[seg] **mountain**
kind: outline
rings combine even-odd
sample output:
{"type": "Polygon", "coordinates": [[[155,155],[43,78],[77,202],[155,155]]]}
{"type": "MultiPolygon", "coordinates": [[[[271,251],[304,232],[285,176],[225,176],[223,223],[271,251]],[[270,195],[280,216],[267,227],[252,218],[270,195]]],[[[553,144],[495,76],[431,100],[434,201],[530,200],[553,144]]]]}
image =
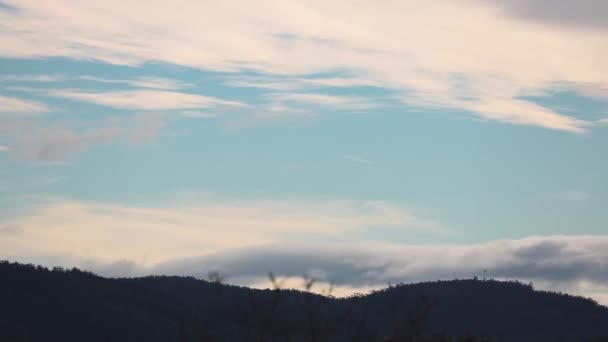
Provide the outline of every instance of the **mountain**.
{"type": "Polygon", "coordinates": [[[589,299],[562,294],[534,290],[532,285],[519,282],[483,281],[475,279],[431,282],[405,285],[401,284],[368,294],[339,299],[293,290],[259,290],[184,277],[159,276],[123,279],[109,279],[75,269],[47,268],[2,261],[0,265],[0,341],[147,341],[387,341],[451,341],[505,341],[605,341],[600,336],[608,336],[608,309],[589,299]]]}

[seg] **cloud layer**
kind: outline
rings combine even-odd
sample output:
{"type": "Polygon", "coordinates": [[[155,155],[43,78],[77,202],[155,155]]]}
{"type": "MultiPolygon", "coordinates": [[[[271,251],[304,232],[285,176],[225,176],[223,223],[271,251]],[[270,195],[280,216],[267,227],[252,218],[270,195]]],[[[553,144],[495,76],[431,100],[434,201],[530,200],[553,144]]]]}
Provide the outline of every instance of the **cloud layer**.
{"type": "Polygon", "coordinates": [[[606,259],[608,238],[604,236],[551,236],[547,237],[532,237],[519,240],[504,240],[472,245],[395,245],[383,243],[360,246],[348,243],[306,245],[272,246],[229,251],[203,257],[161,264],[154,270],[163,273],[201,274],[200,269],[210,268],[222,270],[230,277],[256,277],[271,270],[281,274],[315,274],[323,280],[334,282],[339,285],[365,286],[391,283],[439,279],[465,278],[482,274],[485,268],[492,277],[503,279],[525,279],[559,283],[583,280],[594,282],[605,282],[608,278],[608,264],[602,261],[606,259]]]}
{"type": "Polygon", "coordinates": [[[291,277],[289,284],[297,286],[296,277],[306,274],[316,278],[321,285],[336,284],[338,293],[345,295],[384,286],[388,283],[409,282],[482,276],[484,268],[492,278],[534,281],[540,288],[583,294],[608,303],[608,262],[608,236],[542,236],[464,245],[421,245],[366,241],[361,234],[377,228],[391,228],[404,232],[421,229],[443,234],[440,224],[415,215],[404,206],[385,202],[340,200],[265,200],[233,201],[208,198],[164,208],[70,201],[55,199],[43,200],[36,209],[13,214],[0,221],[0,257],[27,262],[83,267],[107,276],[129,276],[151,274],[186,275],[205,278],[210,271],[220,271],[233,283],[267,287],[266,275],[271,271],[280,276],[291,277]]]}
{"type": "MultiPolygon", "coordinates": [[[[5,24],[0,30],[1,56],[17,58],[55,56],[74,58],[94,58],[103,62],[134,65],[155,61],[211,70],[232,72],[250,70],[263,74],[301,75],[328,72],[349,72],[360,84],[381,86],[396,91],[404,103],[410,105],[451,108],[470,112],[481,118],[579,133],[583,132],[593,123],[526,101],[521,97],[549,93],[557,89],[585,93],[589,90],[606,88],[608,84],[608,32],[600,19],[605,17],[606,7],[602,2],[588,0],[574,6],[566,6],[564,1],[508,2],[504,1],[482,2],[472,0],[452,1],[436,0],[423,4],[412,1],[369,3],[346,1],[325,2],[263,1],[246,4],[230,1],[219,3],[186,1],[168,11],[159,1],[143,5],[112,0],[98,3],[57,1],[43,4],[30,0],[6,2],[15,11],[0,11],[0,18],[5,24]]],[[[70,97],[102,102],[95,94],[63,94],[70,97]]],[[[120,94],[121,104],[130,103],[124,98],[133,98],[133,94],[120,94]]],[[[335,85],[353,84],[338,81],[335,85]]]]}
{"type": "MultiPolygon", "coordinates": [[[[290,277],[308,275],[318,279],[320,284],[334,284],[340,293],[347,294],[367,289],[382,287],[389,283],[428,281],[443,279],[482,277],[484,269],[489,277],[502,280],[513,279],[535,282],[540,289],[562,291],[593,297],[608,305],[608,262],[608,236],[549,236],[545,237],[532,237],[519,240],[506,240],[470,245],[392,245],[388,243],[359,245],[355,244],[275,245],[228,251],[204,257],[173,261],[161,264],[152,269],[144,270],[143,273],[189,275],[205,278],[209,270],[219,270],[233,282],[239,284],[264,284],[264,276],[270,271],[282,276],[290,277]]],[[[143,270],[134,268],[130,272],[143,270]]],[[[302,285],[290,282],[297,287],[302,285]]]]}
{"type": "Polygon", "coordinates": [[[159,110],[182,109],[194,109],[207,108],[213,106],[231,106],[244,107],[241,103],[222,100],[206,96],[169,91],[136,89],[136,90],[97,92],[74,90],[66,90],[48,91],[49,95],[78,101],[87,102],[119,109],[136,110],[159,110]]]}
{"type": "Polygon", "coordinates": [[[438,224],[430,220],[417,217],[403,206],[386,202],[370,201],[333,200],[306,201],[302,200],[214,201],[208,200],[180,205],[174,208],[163,208],[55,200],[37,207],[26,214],[0,220],[0,227],[19,227],[24,232],[11,238],[0,240],[0,248],[5,256],[16,257],[31,255],[33,250],[40,254],[70,256],[81,259],[92,258],[105,262],[123,259],[151,264],[170,259],[217,252],[229,248],[238,248],[276,243],[296,238],[319,240],[319,239],[348,240],[369,229],[380,228],[407,229],[439,229],[438,224]]]}
{"type": "Polygon", "coordinates": [[[490,277],[498,279],[515,279],[534,282],[542,289],[558,290],[592,296],[608,305],[608,289],[605,285],[608,280],[608,236],[551,236],[546,237],[534,237],[518,240],[504,240],[472,245],[397,245],[383,244],[360,246],[353,244],[341,244],[306,246],[266,246],[262,248],[229,251],[215,255],[171,262],[160,265],[153,269],[152,273],[192,275],[203,277],[209,269],[219,270],[238,283],[255,283],[260,281],[260,276],[271,270],[281,275],[296,276],[305,274],[312,275],[324,283],[332,282],[343,292],[348,289],[364,289],[384,286],[388,283],[411,282],[445,279],[481,277],[485,269],[490,277]]]}

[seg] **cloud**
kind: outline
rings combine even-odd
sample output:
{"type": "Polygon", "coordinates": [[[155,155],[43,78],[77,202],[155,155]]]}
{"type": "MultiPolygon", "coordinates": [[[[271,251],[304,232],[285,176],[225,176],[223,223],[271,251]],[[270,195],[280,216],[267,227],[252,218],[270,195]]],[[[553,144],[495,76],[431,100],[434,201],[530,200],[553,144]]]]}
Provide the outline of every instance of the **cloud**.
{"type": "Polygon", "coordinates": [[[366,164],[373,164],[373,161],[372,161],[368,159],[353,155],[347,154],[348,155],[344,155],[344,159],[357,163],[366,164]]]}
{"type": "Polygon", "coordinates": [[[224,84],[232,87],[255,88],[278,91],[285,92],[299,90],[307,90],[323,88],[341,88],[364,87],[379,87],[378,83],[368,79],[356,77],[321,77],[313,78],[291,77],[248,76],[235,76],[227,79],[224,84]]]}
{"type": "Polygon", "coordinates": [[[608,28],[608,22],[605,20],[608,15],[608,3],[602,0],[584,0],[573,3],[568,0],[536,0],[532,1],[520,0],[492,0],[508,13],[518,18],[549,24],[559,27],[566,25],[570,25],[583,28],[604,30],[608,28]]]}
{"type": "Polygon", "coordinates": [[[608,257],[608,236],[550,236],[545,237],[533,237],[517,240],[502,240],[470,245],[440,245],[430,246],[379,244],[356,245],[352,244],[274,245],[226,251],[197,258],[191,258],[162,263],[147,271],[156,274],[168,274],[205,276],[207,270],[218,270],[235,283],[246,284],[261,282],[269,270],[279,275],[290,276],[313,275],[323,283],[333,283],[344,290],[349,288],[358,289],[383,287],[388,283],[413,282],[443,279],[470,278],[481,275],[485,268],[492,279],[516,279],[535,282],[541,288],[565,291],[586,295],[584,288],[595,287],[594,297],[608,304],[608,287],[603,286],[608,280],[608,266],[600,261],[608,257]]]}
{"type": "Polygon", "coordinates": [[[608,85],[599,86],[597,85],[591,85],[587,87],[583,86],[578,87],[577,92],[581,95],[593,99],[599,100],[604,102],[608,100],[608,85]]]}
{"type": "Polygon", "coordinates": [[[284,120],[288,118],[308,118],[317,116],[320,112],[309,106],[300,106],[280,101],[271,101],[254,107],[247,111],[249,115],[228,121],[227,125],[230,127],[241,127],[261,121],[284,120]]]}
{"type": "Polygon", "coordinates": [[[49,111],[48,107],[45,105],[37,102],[24,100],[12,97],[9,97],[0,95],[0,113],[18,114],[27,113],[40,113],[49,111]]]}
{"type": "Polygon", "coordinates": [[[387,202],[340,200],[257,200],[243,201],[221,200],[202,200],[164,208],[85,202],[53,199],[42,203],[26,213],[0,219],[0,224],[22,227],[24,232],[17,238],[9,240],[0,239],[0,248],[3,257],[16,258],[36,254],[71,256],[82,259],[93,258],[101,262],[128,260],[148,265],[173,259],[207,254],[233,248],[241,248],[278,243],[291,240],[316,239],[335,240],[354,239],[363,232],[376,228],[390,228],[400,230],[436,230],[439,226],[434,221],[416,216],[403,206],[387,202]]]}
{"type": "Polygon", "coordinates": [[[177,90],[185,88],[192,86],[191,84],[186,83],[176,80],[166,78],[152,77],[141,77],[134,79],[130,80],[126,80],[108,79],[85,75],[78,78],[80,79],[90,81],[105,83],[116,84],[125,84],[133,87],[140,88],[145,88],[165,90],[177,90]]]}
{"type": "Polygon", "coordinates": [[[33,74],[21,74],[17,75],[0,75],[0,82],[54,82],[63,81],[66,77],[62,75],[49,75],[39,74],[41,75],[33,74]]]}
{"type": "Polygon", "coordinates": [[[116,84],[122,84],[138,88],[145,88],[163,90],[177,90],[187,88],[192,86],[192,84],[173,79],[158,77],[139,77],[132,79],[109,79],[86,75],[75,77],[68,76],[60,74],[8,74],[6,75],[0,75],[0,82],[20,82],[43,83],[57,82],[69,80],[82,80],[101,83],[116,84]]]}
{"type": "Polygon", "coordinates": [[[281,102],[296,103],[321,107],[327,109],[356,110],[365,110],[380,106],[378,104],[366,99],[357,97],[348,96],[330,95],[318,93],[272,93],[264,95],[268,98],[281,103],[281,102]]]}
{"type": "MultiPolygon", "coordinates": [[[[484,101],[456,100],[445,99],[446,105],[453,101],[452,107],[458,107],[478,113],[478,116],[483,119],[500,121],[520,125],[526,125],[541,126],[547,128],[575,133],[582,133],[593,123],[566,116],[557,114],[550,110],[539,105],[520,100],[494,99],[488,99],[484,101]]],[[[427,96],[432,96],[432,94],[420,95],[419,93],[418,97],[405,98],[404,101],[413,105],[426,103],[427,106],[433,106],[433,103],[428,101],[427,96]]]]}
{"type": "Polygon", "coordinates": [[[5,152],[10,151],[10,148],[6,146],[2,145],[0,145],[0,152],[5,152]]]}
{"type": "Polygon", "coordinates": [[[17,225],[0,225],[0,236],[14,235],[18,235],[22,233],[23,231],[21,227],[17,225]]]}
{"type": "Polygon", "coordinates": [[[102,123],[99,127],[82,130],[71,129],[62,125],[56,124],[48,126],[39,126],[25,125],[18,127],[16,131],[13,131],[10,138],[14,149],[12,152],[21,159],[29,161],[33,161],[46,163],[61,162],[70,156],[78,153],[87,147],[92,145],[112,142],[115,138],[121,134],[122,128],[110,120],[102,123]]]}
{"type": "Polygon", "coordinates": [[[83,261],[80,265],[81,269],[91,270],[95,270],[95,273],[102,274],[107,277],[132,277],[142,275],[146,273],[142,266],[132,261],[126,260],[120,260],[108,263],[99,262],[94,259],[90,259],[83,261]]]}
{"type": "Polygon", "coordinates": [[[104,144],[120,143],[126,139],[133,144],[149,143],[164,126],[164,116],[157,114],[136,114],[126,117],[109,117],[98,122],[66,121],[48,121],[30,120],[26,121],[0,120],[0,133],[4,134],[11,147],[5,151],[20,160],[28,162],[50,164],[63,164],[72,157],[93,146],[104,144]]]}
{"type": "Polygon", "coordinates": [[[87,102],[109,107],[130,110],[159,110],[182,109],[192,109],[205,108],[215,106],[229,106],[244,107],[245,105],[241,103],[233,101],[227,101],[211,97],[199,95],[168,91],[152,90],[131,90],[119,91],[99,92],[76,90],[54,90],[46,92],[48,95],[78,101],[87,102]]]}
{"type": "Polygon", "coordinates": [[[61,260],[61,265],[85,267],[105,275],[120,276],[154,274],[185,275],[204,277],[211,271],[218,271],[227,276],[231,283],[264,286],[269,270],[280,276],[294,277],[309,274],[324,284],[334,283],[343,294],[381,287],[391,283],[461,278],[470,278],[486,270],[489,277],[500,279],[516,279],[535,282],[539,288],[589,295],[608,304],[608,265],[601,261],[608,259],[608,236],[539,236],[513,240],[500,240],[471,244],[447,244],[432,245],[398,244],[387,241],[374,242],[361,239],[361,233],[380,227],[393,227],[403,231],[420,229],[433,230],[438,226],[434,221],[414,215],[406,207],[386,202],[341,200],[212,200],[204,197],[163,207],[110,204],[72,201],[53,198],[42,201],[33,209],[2,217],[0,227],[8,229],[0,240],[0,257],[27,262],[34,260],[61,260]]]}
{"type": "MultiPolygon", "coordinates": [[[[134,65],[157,61],[208,70],[231,72],[252,71],[260,75],[282,75],[294,77],[332,73],[346,73],[357,79],[389,89],[403,96],[406,105],[418,105],[464,110],[484,119],[578,133],[588,131],[591,123],[524,100],[525,96],[547,93],[556,88],[576,92],[580,89],[606,88],[608,84],[608,50],[606,25],[602,24],[606,5],[590,1],[565,8],[566,1],[553,2],[495,1],[491,2],[434,0],[421,5],[415,1],[390,1],[368,4],[339,0],[328,6],[326,2],[318,0],[303,3],[294,1],[244,3],[231,1],[210,7],[206,2],[188,1],[168,12],[155,0],[143,9],[138,5],[111,0],[93,4],[74,4],[66,0],[41,5],[39,1],[21,0],[6,2],[15,12],[0,11],[0,19],[5,24],[0,30],[1,56],[15,58],[59,56],[80,59],[95,59],[108,63],[134,65]],[[107,18],[121,18],[119,24],[107,18]],[[553,25],[539,25],[545,19],[553,25]]],[[[270,85],[280,91],[291,88],[284,85],[270,85]]]]}
{"type": "Polygon", "coordinates": [[[581,191],[563,191],[565,192],[561,192],[553,193],[548,195],[548,198],[556,200],[573,201],[582,201],[591,199],[591,194],[587,192],[581,191]]]}
{"type": "MultiPolygon", "coordinates": [[[[331,243],[281,242],[260,241],[246,245],[219,248],[202,256],[170,259],[160,262],[150,261],[143,252],[137,257],[101,261],[97,259],[77,257],[78,253],[72,253],[70,257],[55,257],[67,266],[79,266],[107,276],[131,276],[155,274],[191,276],[205,279],[209,271],[218,271],[228,278],[228,283],[261,287],[270,287],[266,276],[270,270],[280,278],[287,277],[286,287],[301,288],[300,276],[307,275],[317,280],[317,291],[333,283],[337,291],[336,295],[347,295],[372,289],[385,287],[388,283],[413,282],[470,278],[483,275],[483,270],[487,270],[487,277],[500,280],[518,280],[535,283],[536,288],[571,293],[593,298],[608,305],[608,266],[601,261],[608,258],[608,235],[593,236],[539,236],[513,240],[501,240],[465,245],[401,245],[389,243],[353,242],[331,243]]],[[[25,228],[19,234],[6,237],[13,243],[32,233],[25,228]]],[[[27,261],[35,259],[24,254],[12,259],[27,261]]],[[[167,245],[175,243],[171,234],[167,234],[167,245]]],[[[142,241],[141,237],[130,241],[132,246],[139,248],[134,241],[142,241]]],[[[3,256],[10,254],[11,249],[6,249],[3,256]]],[[[72,246],[83,246],[72,240],[72,246]]],[[[49,229],[56,229],[53,220],[49,229]]],[[[113,232],[118,232],[111,226],[107,226],[113,232]]],[[[193,239],[193,243],[203,243],[193,239]]]]}
{"type": "MultiPolygon", "coordinates": [[[[356,287],[348,285],[336,285],[330,282],[314,279],[314,275],[305,275],[315,280],[309,291],[324,295],[330,294],[336,297],[346,297],[357,293],[362,294],[368,293],[377,287],[356,287]]],[[[275,280],[282,289],[293,289],[304,290],[306,287],[304,280],[303,275],[298,275],[296,276],[282,276],[275,280]]],[[[258,278],[254,281],[241,284],[252,288],[265,289],[274,289],[276,284],[267,278],[258,278]]]]}

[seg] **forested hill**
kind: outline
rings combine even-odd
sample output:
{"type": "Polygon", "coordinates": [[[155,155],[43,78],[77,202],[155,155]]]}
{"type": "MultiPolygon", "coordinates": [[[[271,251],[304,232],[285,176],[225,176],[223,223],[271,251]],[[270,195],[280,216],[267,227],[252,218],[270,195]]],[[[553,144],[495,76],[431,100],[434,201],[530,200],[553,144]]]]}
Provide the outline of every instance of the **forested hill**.
{"type": "Polygon", "coordinates": [[[183,277],[150,277],[127,279],[108,279],[77,270],[48,269],[31,265],[0,262],[0,341],[178,341],[449,341],[448,336],[475,336],[477,340],[504,341],[583,341],[587,340],[608,341],[600,336],[608,336],[608,309],[588,299],[561,294],[536,291],[529,285],[517,282],[466,280],[445,281],[393,286],[373,293],[342,299],[330,298],[292,290],[256,290],[183,277]]]}

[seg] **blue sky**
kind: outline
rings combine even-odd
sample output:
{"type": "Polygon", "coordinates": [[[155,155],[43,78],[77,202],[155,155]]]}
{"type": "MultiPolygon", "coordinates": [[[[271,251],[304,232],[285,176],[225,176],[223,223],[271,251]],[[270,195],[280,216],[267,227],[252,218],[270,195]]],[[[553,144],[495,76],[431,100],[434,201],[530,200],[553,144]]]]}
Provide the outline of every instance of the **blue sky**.
{"type": "MultiPolygon", "coordinates": [[[[545,288],[571,291],[608,301],[608,290],[596,274],[606,274],[608,175],[608,65],[608,31],[597,13],[608,14],[603,2],[585,1],[569,12],[548,2],[491,1],[482,3],[467,0],[460,2],[435,1],[422,5],[407,1],[377,5],[339,1],[330,6],[315,2],[214,3],[185,1],[182,8],[165,9],[161,4],[65,2],[1,1],[0,10],[0,85],[0,257],[26,262],[83,266],[107,275],[162,273],[206,274],[201,270],[221,268],[236,282],[259,286],[260,281],[229,260],[246,260],[253,255],[276,268],[316,274],[322,281],[335,281],[345,293],[405,278],[410,281],[472,276],[487,268],[495,277],[533,280],[545,288]],[[336,270],[335,251],[344,250],[343,268],[362,269],[361,256],[390,266],[371,278],[368,273],[345,275],[336,270]],[[284,256],[285,264],[275,264],[263,251],[284,256]]],[[[260,277],[268,271],[260,264],[260,277]]]]}

